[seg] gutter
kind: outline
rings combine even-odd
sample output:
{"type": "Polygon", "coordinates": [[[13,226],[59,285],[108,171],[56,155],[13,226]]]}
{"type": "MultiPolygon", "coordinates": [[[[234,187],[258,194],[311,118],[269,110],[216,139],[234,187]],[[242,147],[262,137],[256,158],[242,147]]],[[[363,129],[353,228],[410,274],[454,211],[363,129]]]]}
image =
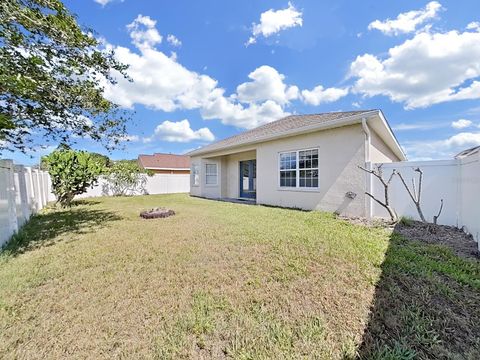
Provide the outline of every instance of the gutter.
{"type": "MultiPolygon", "coordinates": [[[[362,128],[365,134],[365,141],[364,145],[365,149],[365,167],[368,171],[372,169],[372,165],[370,161],[371,132],[367,124],[367,118],[363,117],[361,122],[362,128]]],[[[369,197],[365,195],[365,210],[367,219],[371,219],[373,216],[373,200],[369,197]]],[[[365,186],[366,192],[372,194],[373,192],[372,179],[372,175],[369,173],[365,173],[365,186]]]]}

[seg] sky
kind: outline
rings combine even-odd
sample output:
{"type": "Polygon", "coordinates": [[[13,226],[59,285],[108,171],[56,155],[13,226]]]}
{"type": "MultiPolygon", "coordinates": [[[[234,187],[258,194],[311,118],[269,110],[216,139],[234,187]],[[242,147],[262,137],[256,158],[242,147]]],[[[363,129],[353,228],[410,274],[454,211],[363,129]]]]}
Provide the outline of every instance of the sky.
{"type": "MultiPolygon", "coordinates": [[[[139,155],[160,152],[181,154],[207,144],[275,120],[287,115],[381,108],[410,160],[448,159],[464,149],[480,144],[480,4],[479,0],[405,1],[350,0],[240,1],[69,0],[64,3],[77,16],[80,24],[94,29],[104,48],[114,50],[119,61],[129,65],[128,73],[133,83],[120,79],[117,85],[105,87],[105,96],[132,113],[128,127],[128,135],[120,149],[109,152],[89,139],[76,139],[75,148],[103,153],[114,159],[132,159],[139,155]]],[[[45,144],[26,155],[15,152],[7,156],[26,165],[38,163],[40,157],[52,151],[56,144],[45,144]]]]}

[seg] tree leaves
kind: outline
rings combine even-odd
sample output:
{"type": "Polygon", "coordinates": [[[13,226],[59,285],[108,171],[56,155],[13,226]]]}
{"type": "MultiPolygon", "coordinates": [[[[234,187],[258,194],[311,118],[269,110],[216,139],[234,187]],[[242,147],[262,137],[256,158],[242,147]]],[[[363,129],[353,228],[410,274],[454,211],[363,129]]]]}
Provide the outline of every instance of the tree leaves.
{"type": "Polygon", "coordinates": [[[75,196],[86,192],[88,188],[96,183],[100,175],[104,172],[105,160],[88,152],[71,150],[65,147],[62,149],[56,150],[47,156],[42,158],[42,162],[47,169],[50,175],[52,184],[53,192],[57,198],[57,201],[64,207],[70,206],[75,196]]]}
{"type": "Polygon", "coordinates": [[[98,41],[92,34],[92,30],[80,28],[74,15],[70,13],[60,0],[3,0],[0,4],[0,138],[0,150],[5,149],[26,151],[34,146],[34,140],[42,137],[45,143],[49,141],[74,143],[76,138],[87,137],[100,142],[109,149],[117,146],[126,131],[125,124],[129,117],[128,113],[122,110],[115,104],[104,98],[103,82],[115,83],[112,72],[126,76],[125,71],[127,67],[116,60],[112,51],[102,50],[98,41]]]}

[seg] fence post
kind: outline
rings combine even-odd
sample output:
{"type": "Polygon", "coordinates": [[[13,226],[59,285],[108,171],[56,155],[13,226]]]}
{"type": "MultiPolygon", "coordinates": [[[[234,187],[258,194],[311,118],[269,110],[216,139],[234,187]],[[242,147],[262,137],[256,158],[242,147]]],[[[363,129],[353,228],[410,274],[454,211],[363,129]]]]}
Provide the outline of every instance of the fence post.
{"type": "Polygon", "coordinates": [[[33,178],[34,190],[35,208],[35,212],[38,212],[42,207],[41,192],[40,187],[39,170],[37,169],[33,169],[33,178]]]}
{"type": "Polygon", "coordinates": [[[4,168],[7,172],[6,181],[7,199],[8,213],[8,221],[9,227],[8,231],[10,235],[18,231],[18,227],[16,205],[16,199],[15,190],[14,177],[13,160],[0,160],[0,166],[4,168]]]}
{"type": "Polygon", "coordinates": [[[44,208],[46,204],[44,186],[45,186],[43,174],[43,171],[39,170],[38,173],[39,183],[39,187],[40,193],[39,191],[40,196],[41,206],[40,210],[44,208]]]}
{"type": "MultiPolygon", "coordinates": [[[[16,214],[21,216],[21,225],[19,221],[19,226],[23,225],[29,218],[28,197],[27,192],[27,188],[25,174],[25,169],[23,165],[15,165],[14,167],[16,174],[16,181],[15,185],[17,189],[17,204],[20,208],[20,214],[16,214]]],[[[18,212],[18,207],[17,210],[18,212]]]]}
{"type": "Polygon", "coordinates": [[[25,173],[26,179],[27,191],[28,201],[29,215],[30,217],[32,213],[35,205],[35,194],[33,178],[32,173],[32,169],[29,167],[25,167],[26,175],[25,173]]]}
{"type": "Polygon", "coordinates": [[[43,188],[45,204],[44,205],[45,207],[48,203],[49,199],[49,194],[48,187],[49,189],[48,178],[48,173],[44,171],[42,171],[43,188]]]}

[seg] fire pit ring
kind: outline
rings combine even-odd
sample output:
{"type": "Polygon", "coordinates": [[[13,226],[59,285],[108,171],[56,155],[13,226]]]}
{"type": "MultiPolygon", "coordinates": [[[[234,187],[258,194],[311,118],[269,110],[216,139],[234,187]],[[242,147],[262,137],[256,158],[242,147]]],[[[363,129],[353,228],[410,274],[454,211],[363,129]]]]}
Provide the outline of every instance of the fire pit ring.
{"type": "Polygon", "coordinates": [[[155,208],[141,212],[140,217],[147,219],[164,218],[175,215],[175,211],[165,208],[161,207],[163,208],[155,208]]]}

